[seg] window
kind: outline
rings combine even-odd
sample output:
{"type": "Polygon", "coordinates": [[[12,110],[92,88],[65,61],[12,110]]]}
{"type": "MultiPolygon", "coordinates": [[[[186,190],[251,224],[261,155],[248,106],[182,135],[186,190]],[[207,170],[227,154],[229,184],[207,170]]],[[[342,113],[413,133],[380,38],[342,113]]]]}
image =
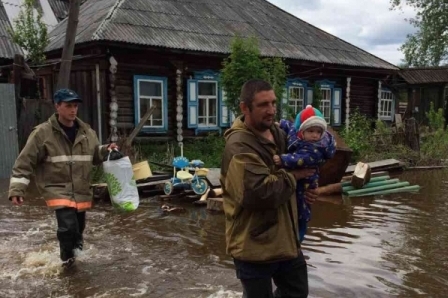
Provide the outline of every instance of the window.
{"type": "MultiPolygon", "coordinates": [[[[341,115],[342,107],[342,89],[335,87],[336,82],[327,80],[322,80],[313,83],[319,86],[321,98],[319,106],[319,109],[322,113],[327,123],[333,126],[340,126],[342,123],[342,113],[341,115]]],[[[313,102],[309,98],[313,96],[314,90],[312,89],[308,89],[308,101],[313,102]]]]}
{"type": "Polygon", "coordinates": [[[187,119],[188,128],[195,128],[195,135],[200,131],[210,131],[215,130],[221,132],[222,128],[229,127],[232,120],[231,114],[225,103],[225,93],[218,84],[219,74],[210,70],[198,72],[194,72],[194,78],[187,80],[187,111],[188,121],[187,119]]]}
{"type": "Polygon", "coordinates": [[[321,88],[321,93],[322,97],[319,108],[323,115],[327,123],[330,123],[331,115],[331,89],[327,88],[321,88]]]}
{"type": "Polygon", "coordinates": [[[304,88],[302,87],[297,87],[291,86],[288,91],[289,93],[289,105],[292,109],[294,113],[295,114],[296,114],[301,111],[304,107],[304,100],[305,102],[304,93],[304,88]]]}
{"type": "Polygon", "coordinates": [[[199,81],[198,84],[198,126],[207,127],[214,126],[218,125],[217,119],[218,120],[217,110],[218,103],[217,88],[218,90],[217,81],[210,82],[199,81]]]}
{"type": "MultiPolygon", "coordinates": [[[[304,108],[308,101],[307,96],[307,90],[308,81],[297,78],[289,78],[286,83],[286,87],[284,93],[281,103],[281,118],[287,118],[294,117],[298,113],[304,108]]],[[[312,95],[310,98],[312,99],[312,95]]]]}
{"type": "Polygon", "coordinates": [[[135,92],[134,96],[135,110],[135,125],[137,125],[142,117],[150,107],[156,107],[152,114],[144,125],[142,131],[151,132],[166,132],[167,128],[167,79],[165,78],[144,76],[134,76],[134,86],[135,92]]]}
{"type": "Polygon", "coordinates": [[[391,120],[393,119],[394,107],[394,96],[391,91],[385,90],[381,90],[381,95],[379,105],[379,119],[384,120],[391,120]]]}

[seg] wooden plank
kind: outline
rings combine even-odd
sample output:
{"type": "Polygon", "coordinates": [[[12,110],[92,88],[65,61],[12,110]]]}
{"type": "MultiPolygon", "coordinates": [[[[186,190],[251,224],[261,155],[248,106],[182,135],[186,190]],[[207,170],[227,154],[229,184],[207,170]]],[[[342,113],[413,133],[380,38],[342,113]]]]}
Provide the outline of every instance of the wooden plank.
{"type": "MultiPolygon", "coordinates": [[[[399,166],[400,162],[399,160],[393,159],[389,159],[385,160],[377,161],[369,163],[368,164],[371,168],[373,170],[376,168],[388,167],[395,166],[399,166]]],[[[346,172],[347,173],[353,173],[356,166],[357,165],[351,165],[347,167],[346,172]]]]}
{"type": "Polygon", "coordinates": [[[137,187],[142,187],[154,185],[165,184],[163,183],[168,182],[171,180],[169,179],[165,179],[167,180],[163,180],[153,181],[145,183],[141,183],[137,184],[137,187]]]}
{"type": "Polygon", "coordinates": [[[403,123],[401,114],[395,114],[395,121],[397,129],[401,129],[404,128],[404,124],[403,123]]]}
{"type": "Polygon", "coordinates": [[[153,106],[149,108],[144,115],[140,120],[137,126],[132,132],[130,136],[126,139],[126,144],[127,146],[131,146],[133,140],[137,135],[143,127],[144,125],[152,114],[156,107],[154,106],[153,106]]]}
{"type": "MultiPolygon", "coordinates": [[[[387,171],[377,171],[379,172],[375,172],[371,173],[371,178],[377,177],[380,176],[389,175],[389,172],[387,171]]],[[[344,176],[341,181],[343,182],[344,181],[350,181],[352,177],[352,175],[346,175],[348,176],[344,176]]]]}
{"type": "Polygon", "coordinates": [[[209,168],[209,171],[206,178],[207,180],[207,181],[212,188],[218,188],[221,186],[219,178],[220,178],[221,169],[219,168],[209,168]]]}
{"type": "Polygon", "coordinates": [[[208,198],[207,203],[207,210],[210,210],[222,212],[224,211],[223,206],[223,199],[221,198],[208,198]]]}

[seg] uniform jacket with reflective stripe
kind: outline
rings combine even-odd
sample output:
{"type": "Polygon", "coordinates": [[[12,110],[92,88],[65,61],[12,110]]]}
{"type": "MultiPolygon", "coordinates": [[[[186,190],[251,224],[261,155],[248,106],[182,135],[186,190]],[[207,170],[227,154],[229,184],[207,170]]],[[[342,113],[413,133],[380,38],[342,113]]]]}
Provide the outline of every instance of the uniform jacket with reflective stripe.
{"type": "Polygon", "coordinates": [[[18,157],[13,168],[9,191],[9,197],[16,196],[24,196],[32,176],[36,183],[40,196],[44,198],[48,206],[54,209],[66,207],[72,207],[82,210],[90,208],[92,200],[92,192],[90,188],[90,174],[93,164],[100,164],[103,156],[107,151],[106,146],[100,146],[96,133],[88,125],[77,118],[76,120],[79,126],[75,141],[71,143],[57,121],[57,113],[50,117],[48,121],[35,127],[29,137],[25,146],[18,157]]]}

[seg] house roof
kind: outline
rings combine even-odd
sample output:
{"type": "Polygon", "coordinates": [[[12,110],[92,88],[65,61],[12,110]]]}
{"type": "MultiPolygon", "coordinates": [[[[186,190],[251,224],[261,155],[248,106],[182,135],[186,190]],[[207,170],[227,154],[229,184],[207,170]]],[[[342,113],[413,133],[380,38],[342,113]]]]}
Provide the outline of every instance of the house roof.
{"type": "MultiPolygon", "coordinates": [[[[94,41],[110,41],[185,50],[229,54],[231,39],[237,34],[243,37],[257,36],[262,56],[280,57],[324,63],[347,65],[351,66],[397,70],[397,67],[359,48],[321,30],[299,19],[264,0],[112,0],[89,0],[81,6],[76,40],[76,44],[94,41]]],[[[64,43],[67,20],[63,20],[50,34],[50,43],[46,50],[50,51],[62,48],[64,43]]]]}
{"type": "Polygon", "coordinates": [[[5,8],[2,1],[0,1],[0,58],[9,59],[13,59],[15,54],[23,54],[23,53],[19,46],[13,42],[7,30],[12,28],[7,14],[6,13],[5,8]]]}
{"type": "Polygon", "coordinates": [[[403,69],[399,71],[399,75],[409,84],[417,84],[440,83],[448,83],[448,67],[437,67],[417,68],[413,68],[403,69]]]}
{"type": "Polygon", "coordinates": [[[49,4],[51,7],[54,13],[56,18],[60,21],[64,19],[67,16],[69,7],[69,0],[48,0],[49,4]]]}
{"type": "MultiPolygon", "coordinates": [[[[69,0],[48,0],[49,4],[53,11],[58,21],[61,21],[67,17],[69,8],[69,0]]],[[[81,0],[81,4],[85,2],[87,0],[81,0]]]]}

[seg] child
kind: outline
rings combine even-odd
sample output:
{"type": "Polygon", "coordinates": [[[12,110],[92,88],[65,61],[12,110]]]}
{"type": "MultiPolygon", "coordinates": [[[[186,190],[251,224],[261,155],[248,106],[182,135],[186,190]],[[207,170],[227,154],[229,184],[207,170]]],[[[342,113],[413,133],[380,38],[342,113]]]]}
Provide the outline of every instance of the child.
{"type": "Polygon", "coordinates": [[[307,228],[307,224],[310,219],[311,213],[309,204],[306,203],[304,194],[306,189],[314,189],[318,187],[319,171],[319,166],[323,164],[334,156],[336,144],[333,137],[327,130],[327,124],[321,112],[310,105],[306,105],[308,106],[298,114],[294,123],[290,121],[282,119],[279,125],[287,134],[287,147],[289,153],[280,155],[274,155],[273,159],[276,165],[291,169],[304,168],[316,168],[315,174],[309,178],[298,180],[296,189],[299,215],[299,239],[302,243],[307,228]]]}

